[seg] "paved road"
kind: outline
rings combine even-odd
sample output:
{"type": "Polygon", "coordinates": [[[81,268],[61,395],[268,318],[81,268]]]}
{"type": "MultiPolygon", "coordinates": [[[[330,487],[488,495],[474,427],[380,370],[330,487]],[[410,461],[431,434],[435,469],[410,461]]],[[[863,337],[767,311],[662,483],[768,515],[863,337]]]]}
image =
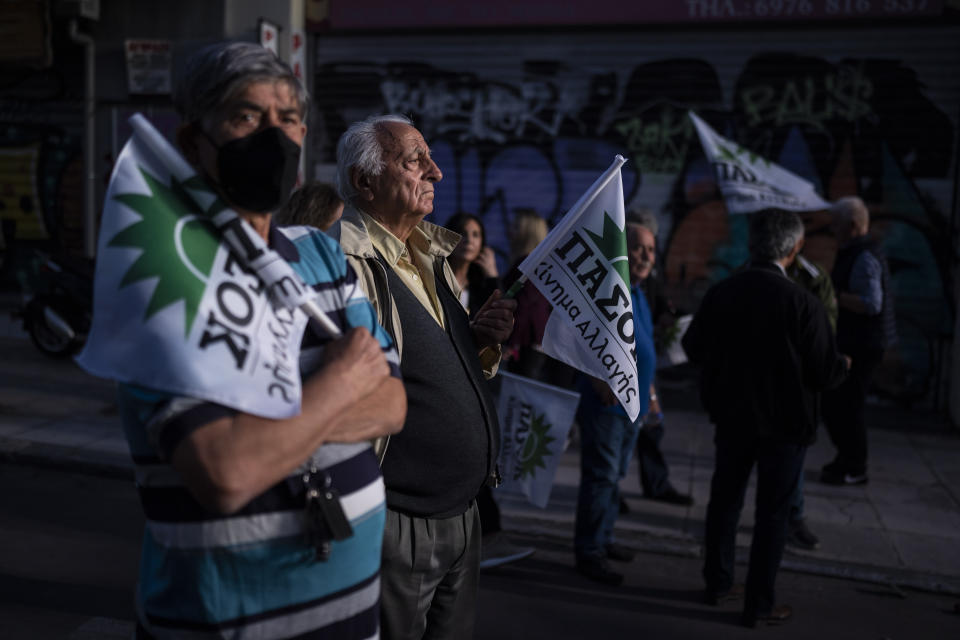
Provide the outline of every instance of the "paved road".
{"type": "MultiPolygon", "coordinates": [[[[24,337],[4,337],[0,326],[0,458],[19,462],[0,465],[0,640],[63,638],[74,640],[128,638],[133,616],[132,598],[142,521],[130,477],[126,446],[118,430],[112,383],[89,377],[71,362],[44,359],[24,337]],[[113,471],[111,478],[67,472],[80,468],[113,471]],[[91,453],[101,453],[110,464],[91,464],[91,453]],[[83,465],[65,464],[87,450],[83,465]]],[[[505,525],[526,531],[520,540],[539,549],[534,558],[482,576],[477,638],[703,638],[748,637],[736,624],[736,607],[716,610],[699,604],[698,530],[709,474],[709,431],[693,413],[685,423],[675,410],[669,442],[674,481],[696,492],[699,506],[687,511],[638,499],[634,471],[628,479],[627,495],[634,512],[617,523],[624,540],[646,550],[662,549],[664,553],[643,555],[627,568],[627,582],[621,589],[607,589],[584,580],[573,571],[569,548],[573,493],[577,484],[576,457],[572,453],[561,468],[549,510],[541,512],[508,500],[504,504],[505,525]]],[[[960,638],[960,617],[951,612],[959,597],[912,591],[902,585],[939,583],[957,576],[958,473],[956,436],[946,437],[911,420],[909,430],[881,425],[872,435],[876,474],[867,488],[841,489],[812,485],[808,492],[808,511],[825,541],[825,548],[811,557],[787,558],[794,565],[801,560],[847,569],[849,561],[877,560],[874,565],[924,571],[913,583],[897,570],[899,588],[781,571],[780,594],[798,610],[797,620],[773,632],[784,638],[960,638]]]]}
{"type": "MultiPolygon", "coordinates": [[[[129,637],[133,619],[132,590],[135,582],[142,518],[131,481],[22,465],[0,464],[0,638],[7,640],[110,640],[129,637]]],[[[736,627],[737,607],[712,608],[699,604],[699,560],[661,554],[642,554],[626,568],[627,580],[622,588],[607,588],[585,580],[573,571],[568,548],[544,538],[525,536],[520,541],[538,548],[535,557],[482,575],[477,640],[613,638],[723,638],[752,637],[750,631],[736,627]]],[[[960,637],[960,617],[952,613],[953,598],[829,578],[783,573],[779,585],[798,612],[796,620],[773,632],[780,638],[950,639],[960,637]]]]}
{"type": "Polygon", "coordinates": [[[0,464],[0,638],[15,640],[69,639],[74,640],[128,638],[134,616],[132,587],[136,580],[140,538],[143,520],[132,481],[61,472],[50,469],[0,464]]]}

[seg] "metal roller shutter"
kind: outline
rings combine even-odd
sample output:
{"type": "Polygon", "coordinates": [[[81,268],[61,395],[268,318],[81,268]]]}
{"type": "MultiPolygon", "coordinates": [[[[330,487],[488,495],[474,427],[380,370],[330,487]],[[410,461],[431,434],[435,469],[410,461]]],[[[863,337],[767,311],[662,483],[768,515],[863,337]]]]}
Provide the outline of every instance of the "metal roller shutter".
{"type": "MultiPolygon", "coordinates": [[[[953,334],[951,218],[956,207],[957,131],[960,102],[960,28],[955,26],[838,27],[810,25],[759,29],[597,30],[382,34],[316,34],[314,94],[319,120],[313,123],[313,156],[318,176],[330,176],[336,140],[349,123],[373,113],[396,112],[411,116],[426,137],[444,174],[432,219],[440,223],[459,209],[480,215],[503,266],[507,260],[506,226],[517,208],[532,208],[549,220],[557,219],[619,152],[630,160],[623,170],[628,204],[647,207],[657,213],[664,275],[676,301],[692,309],[705,287],[739,265],[746,257],[744,220],[726,215],[685,112],[693,108],[731,138],[817,183],[828,200],[854,193],[866,199],[892,264],[901,344],[892,355],[897,361],[880,385],[904,400],[928,397],[940,374],[942,346],[953,334]]],[[[829,269],[835,248],[823,215],[811,216],[808,255],[829,269]]]]}

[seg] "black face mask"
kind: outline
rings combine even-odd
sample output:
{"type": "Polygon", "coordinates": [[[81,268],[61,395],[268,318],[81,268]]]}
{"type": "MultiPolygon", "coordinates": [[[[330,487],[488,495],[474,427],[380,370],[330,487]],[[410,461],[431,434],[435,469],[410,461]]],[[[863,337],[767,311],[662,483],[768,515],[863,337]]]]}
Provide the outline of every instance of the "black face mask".
{"type": "Polygon", "coordinates": [[[219,175],[219,185],[230,203],[244,210],[255,212],[273,212],[285,202],[296,182],[301,148],[278,127],[267,128],[253,134],[226,142],[218,147],[206,132],[203,133],[218,151],[217,164],[219,175]]]}

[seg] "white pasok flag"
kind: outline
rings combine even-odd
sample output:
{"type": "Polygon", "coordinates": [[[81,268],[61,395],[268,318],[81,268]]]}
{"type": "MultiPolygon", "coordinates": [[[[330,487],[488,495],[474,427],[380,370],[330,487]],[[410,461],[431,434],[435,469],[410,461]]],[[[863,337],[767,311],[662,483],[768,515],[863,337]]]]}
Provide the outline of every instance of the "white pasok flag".
{"type": "Polygon", "coordinates": [[[117,159],[106,196],[100,231],[95,278],[93,327],[77,363],[95,375],[224,404],[241,411],[276,419],[294,416],[300,411],[301,386],[298,363],[299,347],[308,316],[295,305],[303,298],[313,298],[313,291],[306,287],[285,261],[265,246],[261,237],[249,238],[250,226],[217,200],[216,194],[194,173],[172,147],[160,149],[137,129],[117,159]],[[245,256],[227,246],[231,235],[235,246],[246,246],[245,256]],[[264,269],[278,273],[273,282],[264,278],[264,269]],[[284,294],[293,301],[278,304],[284,294]]]}
{"type": "Polygon", "coordinates": [[[815,211],[829,208],[830,204],[818,195],[812,183],[765,159],[716,133],[711,127],[691,111],[689,115],[694,124],[707,157],[714,171],[715,178],[723,196],[727,210],[731,214],[746,214],[769,208],[775,208],[792,211],[815,211]]]}
{"type": "Polygon", "coordinates": [[[574,419],[580,394],[502,371],[498,410],[501,427],[501,447],[498,462],[504,482],[501,491],[523,494],[531,504],[543,508],[547,505],[561,454],[574,419]]]}
{"type": "Polygon", "coordinates": [[[518,267],[550,302],[553,309],[547,322],[542,343],[544,352],[588,374],[606,381],[631,419],[635,421],[640,411],[636,363],[633,312],[629,281],[623,193],[620,168],[626,161],[619,155],[613,164],[577,202],[558,224],[518,267]]]}

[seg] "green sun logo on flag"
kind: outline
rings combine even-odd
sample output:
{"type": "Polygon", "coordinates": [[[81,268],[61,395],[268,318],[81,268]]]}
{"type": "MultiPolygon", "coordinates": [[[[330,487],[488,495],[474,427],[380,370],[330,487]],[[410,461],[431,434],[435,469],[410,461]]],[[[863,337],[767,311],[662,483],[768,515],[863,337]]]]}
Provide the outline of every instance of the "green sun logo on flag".
{"type": "Polygon", "coordinates": [[[530,427],[523,448],[519,454],[518,459],[517,480],[522,479],[528,476],[534,476],[537,467],[546,469],[545,458],[552,454],[549,444],[557,439],[547,434],[552,425],[545,421],[545,415],[534,412],[532,416],[530,427]]]}
{"type": "Polygon", "coordinates": [[[130,266],[122,278],[120,287],[156,277],[157,282],[145,312],[145,320],[166,307],[182,299],[185,307],[185,336],[189,334],[200,304],[220,241],[212,224],[203,218],[204,213],[193,201],[175,177],[168,186],[141,169],[141,173],[151,193],[147,194],[128,193],[115,195],[114,199],[139,214],[142,218],[119,232],[109,241],[108,246],[140,249],[142,253],[130,266]]]}
{"type": "Polygon", "coordinates": [[[627,243],[625,231],[618,226],[605,210],[604,215],[602,234],[597,234],[588,229],[584,229],[600,251],[619,275],[628,289],[630,281],[629,266],[627,256],[627,243]]]}
{"type": "Polygon", "coordinates": [[[737,145],[736,149],[732,150],[717,141],[717,147],[719,151],[719,157],[724,160],[733,163],[739,163],[741,155],[746,154],[750,164],[756,164],[757,160],[762,161],[765,166],[769,168],[770,164],[769,160],[759,155],[752,151],[737,145]]]}

